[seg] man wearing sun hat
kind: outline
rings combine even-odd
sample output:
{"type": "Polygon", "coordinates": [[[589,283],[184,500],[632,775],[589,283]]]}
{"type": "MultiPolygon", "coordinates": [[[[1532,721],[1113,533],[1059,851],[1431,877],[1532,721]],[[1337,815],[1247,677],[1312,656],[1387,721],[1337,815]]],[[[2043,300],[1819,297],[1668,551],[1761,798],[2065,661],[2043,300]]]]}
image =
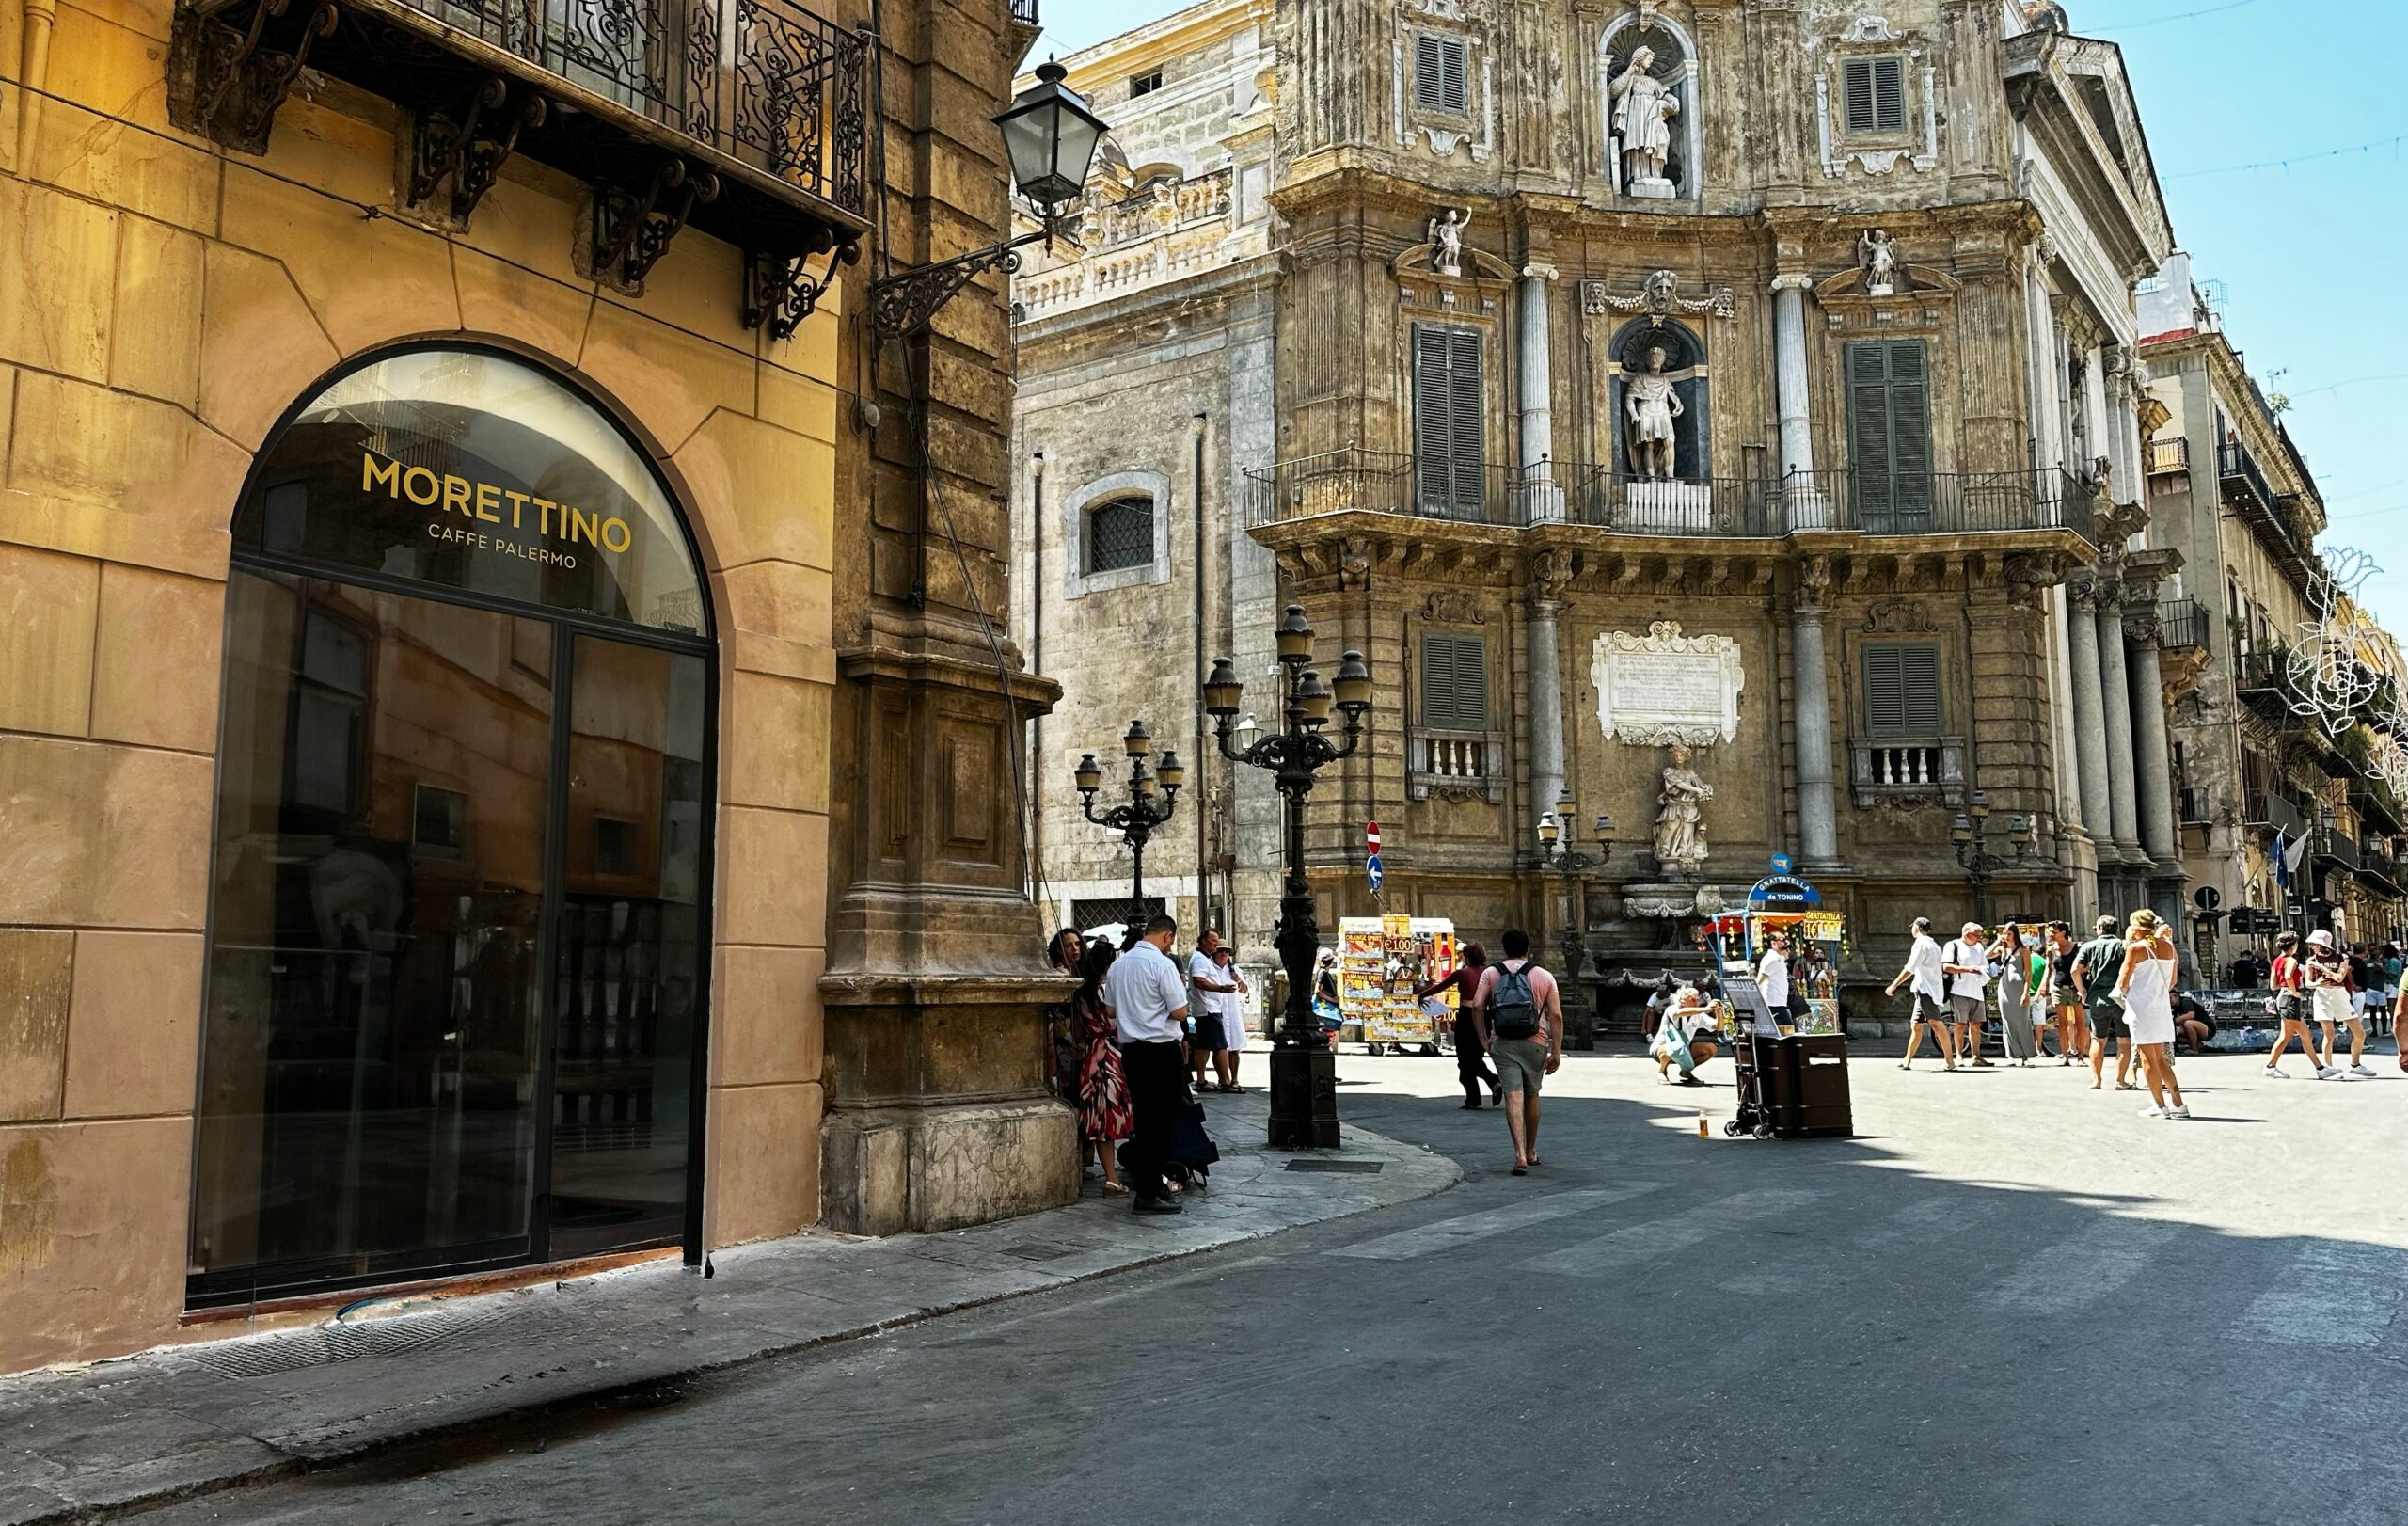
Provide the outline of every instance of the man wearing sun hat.
{"type": "Polygon", "coordinates": [[[1988,963],[1981,923],[1969,921],[1962,925],[1959,936],[1942,948],[1943,972],[1949,978],[1949,994],[1958,1056],[1973,1067],[1984,1068],[1991,1063],[1980,1056],[1988,963]]]}

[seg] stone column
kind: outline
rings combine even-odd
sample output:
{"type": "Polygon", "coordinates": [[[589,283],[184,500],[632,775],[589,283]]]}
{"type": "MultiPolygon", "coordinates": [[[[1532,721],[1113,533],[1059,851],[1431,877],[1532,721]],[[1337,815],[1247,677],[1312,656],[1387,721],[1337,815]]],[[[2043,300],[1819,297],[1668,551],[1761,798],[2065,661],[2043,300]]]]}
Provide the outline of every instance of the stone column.
{"type": "MultiPolygon", "coordinates": [[[[1543,587],[1534,588],[1528,605],[1528,674],[1529,753],[1533,821],[1538,813],[1552,810],[1565,784],[1560,675],[1557,617],[1565,606],[1543,587]]],[[[1529,821],[1510,824],[1511,841],[1520,844],[1533,829],[1529,821]]]]}
{"type": "Polygon", "coordinates": [[[2102,847],[2114,837],[2110,801],[2108,745],[2102,693],[2102,673],[2097,614],[2098,584],[2085,581],[2071,589],[2067,615],[2068,660],[2071,680],[2074,742],[2083,825],[2094,843],[2102,847]]]}
{"type": "Polygon", "coordinates": [[[1784,273],[1774,279],[1776,378],[1780,460],[1788,529],[1818,529],[1827,526],[1826,502],[1813,482],[1814,469],[1805,320],[1805,293],[1813,280],[1804,273],[1784,273]]]}
{"type": "Polygon", "coordinates": [[[2162,866],[2178,861],[2178,840],[2172,787],[2170,755],[2161,668],[2156,609],[2152,607],[2126,611],[2122,622],[2124,639],[2128,644],[2132,704],[2133,743],[2136,759],[2137,810],[2141,842],[2151,860],[2162,866]]]}
{"type": "Polygon", "coordinates": [[[1830,567],[1826,558],[1811,557],[1801,564],[1791,613],[1797,790],[1801,856],[1809,866],[1828,866],[1837,860],[1832,751],[1828,667],[1823,622],[1830,594],[1830,567]]]}
{"type": "Polygon", "coordinates": [[[1522,270],[1518,304],[1518,387],[1520,397],[1520,465],[1523,470],[1524,522],[1559,521],[1563,516],[1563,497],[1555,485],[1552,470],[1551,362],[1549,337],[1548,284],[1557,273],[1552,265],[1532,263],[1522,270]]]}
{"type": "Polygon", "coordinates": [[[2100,660],[2111,829],[2113,840],[2128,858],[2139,852],[2135,777],[2135,756],[2131,728],[2131,705],[2121,615],[2111,605],[2095,612],[2096,639],[2100,660]]]}

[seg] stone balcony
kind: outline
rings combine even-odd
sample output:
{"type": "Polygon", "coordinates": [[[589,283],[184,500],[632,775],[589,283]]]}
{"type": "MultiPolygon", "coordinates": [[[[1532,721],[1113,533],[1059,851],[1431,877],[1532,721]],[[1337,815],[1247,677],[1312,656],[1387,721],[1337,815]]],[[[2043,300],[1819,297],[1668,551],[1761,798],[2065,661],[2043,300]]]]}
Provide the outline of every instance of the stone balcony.
{"type": "Polygon", "coordinates": [[[1164,182],[1108,206],[1090,206],[1080,219],[1075,237],[1059,240],[1051,250],[1028,255],[1010,284],[1015,322],[1035,322],[1127,297],[1268,252],[1268,223],[1239,224],[1230,170],[1223,168],[1180,182],[1164,182]]]}

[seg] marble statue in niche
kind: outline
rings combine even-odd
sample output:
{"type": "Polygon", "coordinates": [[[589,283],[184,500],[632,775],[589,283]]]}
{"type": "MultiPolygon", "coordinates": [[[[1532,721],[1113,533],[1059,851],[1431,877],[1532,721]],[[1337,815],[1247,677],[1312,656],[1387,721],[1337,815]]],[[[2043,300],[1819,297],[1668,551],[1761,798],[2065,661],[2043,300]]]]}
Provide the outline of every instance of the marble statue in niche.
{"type": "Polygon", "coordinates": [[[1663,345],[1652,345],[1644,352],[1644,369],[1627,368],[1624,391],[1629,453],[1635,475],[1650,483],[1674,480],[1677,441],[1677,422],[1685,407],[1674,388],[1674,380],[1664,373],[1668,356],[1663,345]]]}
{"type": "Polygon", "coordinates": [[[1859,242],[1860,260],[1866,295],[1880,296],[1893,294],[1896,289],[1897,262],[1892,239],[1885,230],[1875,229],[1862,233],[1859,242]]]}
{"type": "Polygon", "coordinates": [[[1681,109],[1676,88],[1652,73],[1656,50],[1643,44],[1635,49],[1624,71],[1613,79],[1609,90],[1614,134],[1617,137],[1624,188],[1632,196],[1671,198],[1675,192],[1666,173],[1671,157],[1671,119],[1681,109]]]}
{"type": "Polygon", "coordinates": [[[1655,834],[1656,855],[1660,868],[1668,872],[1702,866],[1709,855],[1702,812],[1702,803],[1714,798],[1714,789],[1689,766],[1692,755],[1688,747],[1676,744],[1671,750],[1671,764],[1663,770],[1655,834]]]}

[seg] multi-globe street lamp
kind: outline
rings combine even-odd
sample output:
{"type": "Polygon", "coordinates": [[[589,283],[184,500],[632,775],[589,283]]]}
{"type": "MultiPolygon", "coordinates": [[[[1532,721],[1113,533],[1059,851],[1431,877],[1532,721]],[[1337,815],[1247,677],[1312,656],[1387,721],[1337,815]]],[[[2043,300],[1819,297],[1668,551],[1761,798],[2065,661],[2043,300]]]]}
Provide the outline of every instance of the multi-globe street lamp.
{"type": "Polygon", "coordinates": [[[1133,854],[1133,900],[1143,905],[1143,855],[1152,830],[1171,819],[1179,791],[1184,787],[1184,769],[1175,752],[1165,750],[1150,772],[1147,762],[1151,739],[1142,720],[1133,720],[1121,741],[1130,762],[1127,803],[1109,807],[1102,815],[1096,814],[1095,801],[1103,782],[1103,771],[1092,752],[1083,755],[1073,773],[1086,820],[1119,832],[1133,854]]]}
{"type": "Polygon", "coordinates": [[[1975,919],[1988,926],[1988,885],[1995,871],[2023,861],[2031,850],[2035,835],[2032,817],[2020,814],[2011,817],[2008,836],[2012,849],[2011,857],[1988,851],[1986,824],[1991,809],[1985,792],[1977,790],[1971,794],[1966,811],[1954,817],[1950,836],[1958,863],[1966,871],[1974,894],[1975,919]]]}
{"type": "Polygon", "coordinates": [[[1217,745],[1225,758],[1270,771],[1285,804],[1286,869],[1275,946],[1287,977],[1287,994],[1271,1057],[1269,1144],[1274,1148],[1336,1148],[1339,1144],[1334,1059],[1311,1009],[1319,939],[1315,904],[1305,868],[1304,807],[1318,771],[1354,753],[1362,734],[1362,717],[1371,705],[1372,676],[1359,651],[1346,650],[1330,684],[1311,665],[1313,632],[1301,605],[1291,604],[1275,633],[1285,709],[1281,728],[1243,746],[1232,736],[1244,691],[1228,658],[1217,658],[1204,687],[1206,712],[1213,717],[1217,745]],[[1343,719],[1339,740],[1323,735],[1334,707],[1343,719]]]}
{"type": "Polygon", "coordinates": [[[1584,875],[1609,863],[1613,852],[1611,816],[1604,811],[1595,816],[1592,832],[1597,850],[1593,856],[1574,850],[1574,824],[1577,815],[1574,799],[1568,787],[1562,791],[1553,810],[1542,814],[1537,824],[1542,866],[1554,868],[1562,878],[1566,912],[1560,936],[1561,965],[1568,991],[1576,991],[1586,963],[1584,875]]]}

